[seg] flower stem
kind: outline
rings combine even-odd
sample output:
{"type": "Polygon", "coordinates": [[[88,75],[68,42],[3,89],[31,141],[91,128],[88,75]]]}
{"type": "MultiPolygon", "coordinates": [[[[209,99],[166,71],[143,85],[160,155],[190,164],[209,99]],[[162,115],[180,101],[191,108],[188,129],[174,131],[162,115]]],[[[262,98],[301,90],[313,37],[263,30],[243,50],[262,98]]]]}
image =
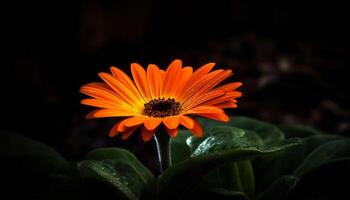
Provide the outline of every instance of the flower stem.
{"type": "Polygon", "coordinates": [[[171,150],[170,140],[170,136],[165,132],[167,131],[161,131],[153,136],[156,144],[158,157],[159,165],[160,169],[160,173],[162,173],[168,168],[172,165],[171,150]]]}

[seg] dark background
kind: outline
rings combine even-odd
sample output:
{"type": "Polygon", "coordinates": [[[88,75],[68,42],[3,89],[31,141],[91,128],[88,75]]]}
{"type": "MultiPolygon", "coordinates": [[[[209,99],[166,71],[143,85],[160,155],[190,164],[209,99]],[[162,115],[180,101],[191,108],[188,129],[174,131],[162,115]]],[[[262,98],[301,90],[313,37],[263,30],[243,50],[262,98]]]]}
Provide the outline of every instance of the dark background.
{"type": "Polygon", "coordinates": [[[78,159],[91,148],[110,145],[130,148],[146,162],[152,165],[153,160],[146,159],[148,154],[153,154],[149,145],[140,142],[139,135],[135,134],[130,140],[121,142],[119,138],[109,139],[106,134],[116,120],[110,119],[85,120],[84,115],[91,109],[80,105],[79,101],[85,96],[78,92],[81,85],[98,80],[97,73],[101,71],[107,71],[110,65],[116,65],[128,71],[130,62],[138,62],[144,66],[152,62],[164,68],[175,58],[181,58],[186,65],[197,67],[208,62],[216,62],[219,68],[232,68],[235,73],[231,80],[245,83],[241,90],[245,96],[239,100],[239,108],[228,111],[233,115],[244,115],[258,118],[275,123],[297,123],[313,126],[327,133],[348,135],[350,131],[349,114],[348,59],[348,7],[334,2],[320,3],[300,3],[293,1],[280,1],[268,4],[264,1],[177,1],[166,2],[161,0],[145,1],[105,1],[89,0],[85,1],[12,2],[3,5],[2,43],[1,47],[7,59],[2,63],[1,83],[2,87],[1,129],[13,130],[52,146],[69,159],[78,159]]]}

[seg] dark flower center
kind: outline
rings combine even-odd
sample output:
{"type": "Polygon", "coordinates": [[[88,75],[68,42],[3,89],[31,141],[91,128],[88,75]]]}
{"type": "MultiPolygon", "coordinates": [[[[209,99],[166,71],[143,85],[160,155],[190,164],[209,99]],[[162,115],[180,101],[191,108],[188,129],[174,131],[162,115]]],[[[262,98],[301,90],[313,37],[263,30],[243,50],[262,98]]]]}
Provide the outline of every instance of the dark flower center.
{"type": "Polygon", "coordinates": [[[181,112],[182,108],[180,103],[175,101],[175,99],[171,98],[165,99],[164,97],[162,98],[154,99],[144,104],[144,107],[143,114],[148,116],[155,117],[165,117],[170,116],[177,115],[181,112]]]}

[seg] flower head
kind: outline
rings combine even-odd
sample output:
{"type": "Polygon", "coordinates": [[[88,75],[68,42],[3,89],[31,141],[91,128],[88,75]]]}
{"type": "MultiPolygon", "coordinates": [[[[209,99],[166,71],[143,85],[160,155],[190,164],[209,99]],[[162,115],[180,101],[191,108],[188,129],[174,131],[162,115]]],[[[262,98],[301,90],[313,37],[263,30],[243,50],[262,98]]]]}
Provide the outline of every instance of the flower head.
{"type": "Polygon", "coordinates": [[[121,134],[122,139],[126,139],[139,128],[141,129],[142,137],[144,141],[149,141],[153,136],[158,126],[163,124],[168,133],[171,137],[175,137],[178,133],[179,124],[190,130],[190,132],[200,138],[203,134],[201,126],[197,120],[191,117],[195,115],[220,121],[226,122],[230,119],[224,112],[223,108],[237,108],[236,99],[241,96],[241,92],[234,91],[243,84],[239,82],[234,82],[219,86],[219,84],[232,75],[232,71],[220,69],[211,71],[215,64],[209,63],[194,71],[192,67],[182,67],[182,60],[174,60],[165,71],[160,69],[155,64],[149,64],[146,71],[143,67],[136,63],[131,63],[131,71],[133,80],[121,70],[116,67],[110,67],[112,74],[103,72],[98,74],[104,83],[99,82],[87,84],[81,87],[80,92],[92,97],[81,101],[82,104],[92,106],[97,108],[86,116],[87,119],[109,117],[117,117],[118,121],[111,129],[109,135],[112,137],[121,134]]]}

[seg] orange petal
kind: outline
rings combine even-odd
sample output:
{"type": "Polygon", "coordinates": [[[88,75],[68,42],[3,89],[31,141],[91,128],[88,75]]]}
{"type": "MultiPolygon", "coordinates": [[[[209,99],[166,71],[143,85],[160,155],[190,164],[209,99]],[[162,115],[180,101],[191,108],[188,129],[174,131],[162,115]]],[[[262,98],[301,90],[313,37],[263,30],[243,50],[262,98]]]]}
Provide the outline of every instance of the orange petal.
{"type": "Polygon", "coordinates": [[[115,109],[113,108],[122,109],[115,103],[111,103],[111,102],[99,99],[82,99],[80,103],[84,105],[94,106],[95,107],[102,108],[115,109]]]}
{"type": "Polygon", "coordinates": [[[125,119],[121,121],[120,122],[117,128],[118,133],[119,132],[123,132],[127,130],[129,128],[125,126],[125,121],[126,123],[127,119],[130,119],[128,118],[126,119],[125,119]]]}
{"type": "Polygon", "coordinates": [[[104,100],[117,103],[121,101],[121,100],[118,94],[117,94],[105,84],[103,83],[91,83],[86,85],[85,85],[80,88],[80,92],[95,98],[104,100]]]}
{"type": "MultiPolygon", "coordinates": [[[[117,94],[109,89],[102,88],[98,86],[96,88],[96,85],[91,86],[91,83],[87,85],[83,86],[80,91],[83,93],[93,97],[97,99],[93,101],[107,103],[112,105],[116,105],[113,107],[116,107],[120,109],[125,109],[130,111],[131,112],[135,112],[135,110],[117,94]]],[[[104,107],[108,108],[105,106],[99,106],[90,104],[92,100],[87,100],[90,101],[89,103],[84,100],[86,102],[81,102],[84,104],[99,107],[104,107]]],[[[107,107],[110,108],[110,106],[107,107]]]]}
{"type": "Polygon", "coordinates": [[[211,119],[213,119],[218,121],[227,122],[229,121],[229,117],[224,113],[197,113],[199,114],[195,114],[197,115],[211,119]]]}
{"type": "Polygon", "coordinates": [[[123,71],[118,68],[113,66],[110,69],[114,77],[130,90],[138,99],[143,99],[139,91],[136,87],[135,85],[128,75],[123,72],[123,71]]]}
{"type": "Polygon", "coordinates": [[[144,121],[144,117],[142,116],[136,116],[129,118],[125,121],[125,125],[126,127],[130,127],[142,124],[144,121]]]}
{"type": "Polygon", "coordinates": [[[180,71],[182,68],[182,61],[178,59],[177,59],[170,63],[170,64],[165,72],[164,79],[164,83],[161,94],[163,96],[169,96],[173,88],[174,84],[176,84],[175,81],[178,75],[181,71],[180,71]]]}
{"type": "Polygon", "coordinates": [[[185,112],[186,114],[190,114],[207,113],[224,113],[224,112],[221,108],[213,106],[200,106],[193,108],[185,112]]]}
{"type": "Polygon", "coordinates": [[[85,119],[95,119],[95,117],[93,117],[94,113],[95,113],[100,110],[102,109],[97,109],[95,110],[94,110],[85,115],[85,119]]]}
{"type": "Polygon", "coordinates": [[[178,133],[178,128],[172,129],[170,129],[166,128],[166,130],[169,136],[172,137],[176,137],[178,133]]]}
{"type": "Polygon", "coordinates": [[[193,76],[191,77],[190,82],[193,82],[199,79],[208,74],[215,65],[215,63],[208,63],[202,66],[194,72],[193,76]]]}
{"type": "Polygon", "coordinates": [[[144,68],[140,65],[136,63],[132,63],[131,66],[131,70],[134,81],[138,89],[145,100],[147,101],[151,100],[151,95],[148,86],[147,78],[147,74],[144,68]]]}
{"type": "Polygon", "coordinates": [[[237,108],[238,107],[236,103],[232,101],[227,101],[222,103],[216,104],[214,106],[222,108],[237,108]]]}
{"type": "Polygon", "coordinates": [[[120,121],[116,123],[111,129],[109,133],[110,138],[111,137],[114,137],[120,133],[119,131],[118,133],[118,127],[121,122],[122,121],[120,121]]]}
{"type": "MultiPolygon", "coordinates": [[[[215,65],[215,63],[209,63],[204,65],[195,71],[185,86],[186,89],[194,85],[203,78],[203,77],[208,75],[208,74],[215,65]]],[[[188,95],[183,95],[183,94],[179,97],[184,98],[188,95]]],[[[185,89],[184,91],[186,91],[185,89]]]]}
{"type": "Polygon", "coordinates": [[[195,119],[193,119],[194,123],[194,127],[191,129],[189,129],[190,132],[199,138],[201,138],[203,135],[203,130],[199,122],[195,119]]]}
{"type": "Polygon", "coordinates": [[[174,129],[178,127],[179,123],[179,116],[172,116],[168,117],[162,118],[163,123],[166,127],[170,129],[174,129]]]}
{"type": "Polygon", "coordinates": [[[146,129],[148,128],[143,127],[142,130],[142,139],[146,142],[150,141],[153,137],[154,135],[155,130],[154,129],[152,130],[146,129]]]}
{"type": "Polygon", "coordinates": [[[126,132],[123,132],[121,137],[124,141],[125,140],[130,137],[131,134],[138,128],[140,127],[138,126],[133,126],[135,127],[131,127],[124,131],[126,132]]]}
{"type": "Polygon", "coordinates": [[[155,129],[161,124],[162,120],[161,118],[147,117],[146,116],[144,123],[145,128],[149,130],[153,130],[155,129]]]}
{"type": "Polygon", "coordinates": [[[106,83],[98,82],[91,82],[93,83],[89,83],[84,86],[99,88],[99,89],[108,90],[112,91],[112,90],[106,83]]]}
{"type": "Polygon", "coordinates": [[[181,124],[188,129],[192,129],[194,127],[194,123],[193,119],[187,116],[183,115],[180,116],[180,122],[179,120],[180,124],[181,124]]]}
{"type": "Polygon", "coordinates": [[[165,75],[165,71],[161,69],[160,70],[161,77],[162,79],[163,84],[164,83],[165,75]]]}
{"type": "Polygon", "coordinates": [[[98,109],[88,114],[86,117],[93,118],[97,118],[112,117],[116,117],[133,116],[134,114],[134,113],[123,110],[115,109],[98,109]]]}
{"type": "Polygon", "coordinates": [[[191,67],[186,67],[182,69],[181,75],[180,79],[175,83],[178,83],[174,85],[174,88],[173,97],[178,97],[184,89],[185,85],[187,84],[191,77],[193,73],[193,68],[191,67]]]}
{"type": "Polygon", "coordinates": [[[102,72],[98,74],[117,94],[121,96],[121,98],[129,104],[135,106],[139,104],[139,100],[132,91],[116,79],[111,75],[107,73],[103,72],[102,72]]]}
{"type": "Polygon", "coordinates": [[[207,93],[205,92],[209,91],[215,87],[229,77],[232,76],[232,70],[225,70],[220,73],[219,73],[211,79],[206,81],[205,85],[203,85],[203,86],[199,92],[203,93],[207,93]]]}
{"type": "Polygon", "coordinates": [[[148,85],[152,99],[156,99],[160,97],[160,93],[162,86],[162,81],[159,69],[156,65],[152,64],[150,64],[149,66],[148,64],[147,73],[148,85]]]}
{"type": "Polygon", "coordinates": [[[196,95],[201,88],[203,88],[204,84],[205,86],[207,82],[215,77],[224,71],[225,70],[216,70],[202,77],[198,80],[194,82],[193,83],[190,79],[188,82],[183,91],[180,95],[179,98],[184,102],[191,98],[192,96],[196,95]]]}
{"type": "Polygon", "coordinates": [[[242,93],[237,91],[231,91],[233,92],[228,92],[224,95],[220,97],[212,99],[202,103],[201,105],[200,103],[200,106],[205,105],[214,105],[225,102],[225,101],[234,100],[234,99],[242,96],[242,93]]]}
{"type": "Polygon", "coordinates": [[[225,91],[228,92],[232,91],[240,87],[241,85],[242,87],[242,83],[240,82],[234,82],[232,83],[226,84],[219,87],[216,89],[220,89],[225,91]]]}
{"type": "Polygon", "coordinates": [[[211,76],[206,76],[196,85],[200,87],[194,87],[195,92],[189,95],[189,99],[188,97],[186,101],[187,104],[192,101],[194,101],[197,99],[202,99],[202,96],[207,95],[210,90],[211,90],[219,84],[230,76],[232,75],[232,70],[225,70],[214,74],[215,73],[210,73],[213,75],[211,76]]]}
{"type": "Polygon", "coordinates": [[[191,99],[193,100],[185,101],[187,102],[183,104],[183,110],[187,110],[192,108],[196,106],[201,104],[202,103],[215,98],[220,97],[226,94],[225,93],[223,90],[219,90],[215,89],[207,93],[202,95],[202,96],[191,99]]]}

